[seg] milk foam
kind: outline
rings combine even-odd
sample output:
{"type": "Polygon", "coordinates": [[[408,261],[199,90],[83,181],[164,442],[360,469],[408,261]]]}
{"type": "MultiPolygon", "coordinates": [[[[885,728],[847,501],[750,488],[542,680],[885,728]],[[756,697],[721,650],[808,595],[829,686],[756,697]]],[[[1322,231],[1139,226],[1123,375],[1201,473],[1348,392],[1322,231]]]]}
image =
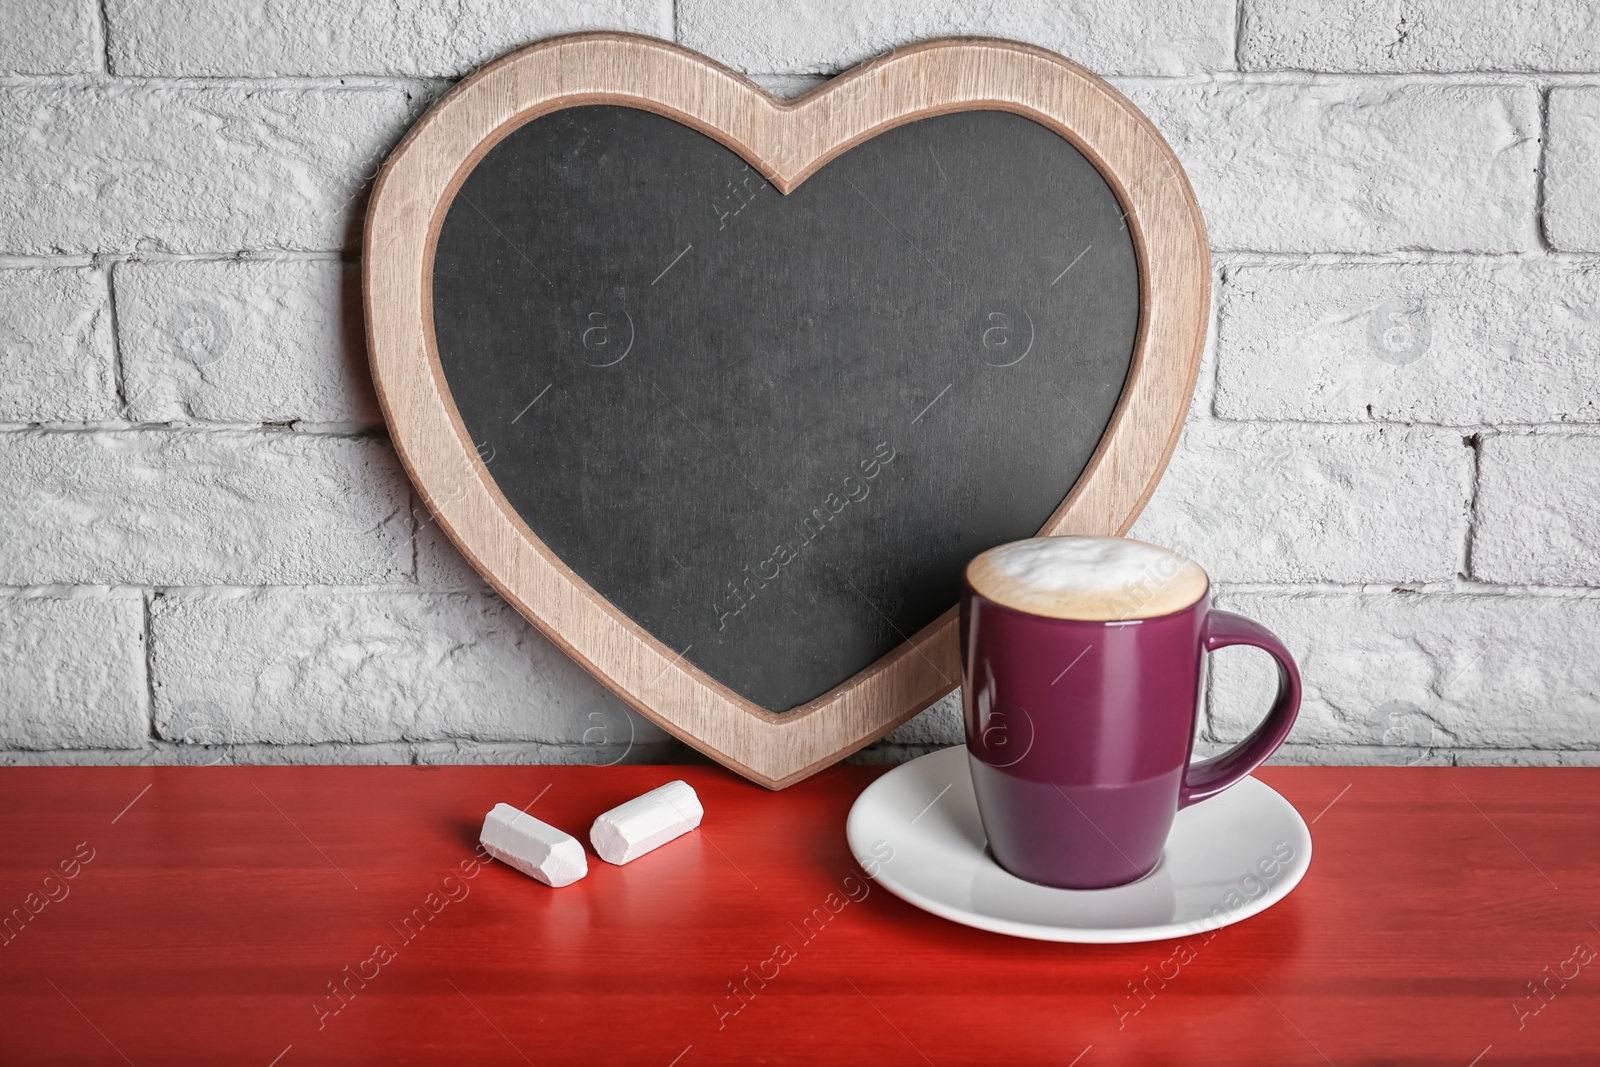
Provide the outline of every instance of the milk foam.
{"type": "Polygon", "coordinates": [[[968,581],[976,591],[995,602],[1027,612],[1061,618],[1095,620],[1146,618],[1182,610],[1204,595],[1209,582],[1198,564],[1174,552],[1136,540],[1113,538],[1061,537],[1030,539],[999,546],[980,555],[967,568],[968,581]]]}

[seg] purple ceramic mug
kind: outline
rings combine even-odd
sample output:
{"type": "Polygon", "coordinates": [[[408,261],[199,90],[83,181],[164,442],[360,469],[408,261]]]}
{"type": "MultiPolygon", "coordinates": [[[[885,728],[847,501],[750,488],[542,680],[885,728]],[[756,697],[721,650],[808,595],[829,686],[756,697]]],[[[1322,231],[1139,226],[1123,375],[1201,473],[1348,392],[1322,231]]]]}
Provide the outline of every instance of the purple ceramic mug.
{"type": "Polygon", "coordinates": [[[1038,538],[997,547],[977,557],[966,568],[961,607],[964,715],[972,779],[990,849],[1000,866],[1028,881],[1061,888],[1103,888],[1135,881],[1154,870],[1178,809],[1216,795],[1245,777],[1283,744],[1297,716],[1301,685],[1296,665],[1278,638],[1244,616],[1209,608],[1209,580],[1195,563],[1173,552],[1129,539],[1038,538]],[[1279,679],[1277,695],[1263,723],[1239,745],[1216,757],[1190,764],[1206,652],[1239,643],[1264,649],[1276,659],[1279,679]]]}

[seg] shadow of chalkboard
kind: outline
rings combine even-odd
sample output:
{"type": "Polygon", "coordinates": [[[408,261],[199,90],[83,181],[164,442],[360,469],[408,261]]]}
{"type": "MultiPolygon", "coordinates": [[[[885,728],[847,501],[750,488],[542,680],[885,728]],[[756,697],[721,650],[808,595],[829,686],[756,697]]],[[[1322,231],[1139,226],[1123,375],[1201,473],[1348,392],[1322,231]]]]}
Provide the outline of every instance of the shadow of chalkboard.
{"type": "Polygon", "coordinates": [[[723,685],[773,712],[793,709],[843,683],[954,605],[963,563],[989,546],[1034,534],[1062,502],[1100,441],[1128,375],[1141,304],[1135,252],[1119,201],[1091,163],[1060,136],[1016,114],[978,110],[922,119],[883,133],[841,155],[784,197],[733,152],[689,127],[648,112],[617,106],[578,106],[537,118],[507,136],[472,168],[441,223],[433,267],[432,311],[439,361],[465,428],[509,505],[571,569],[631,619],[723,685]]]}

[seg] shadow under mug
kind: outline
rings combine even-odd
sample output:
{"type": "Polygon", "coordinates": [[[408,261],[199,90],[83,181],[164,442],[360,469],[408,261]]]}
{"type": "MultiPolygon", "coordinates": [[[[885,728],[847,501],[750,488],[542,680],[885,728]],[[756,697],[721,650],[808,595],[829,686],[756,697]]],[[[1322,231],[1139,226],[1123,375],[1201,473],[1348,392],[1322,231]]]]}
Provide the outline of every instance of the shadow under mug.
{"type": "Polygon", "coordinates": [[[1209,587],[1193,604],[1167,615],[1126,620],[1088,621],[1034,615],[989,600],[964,580],[960,613],[965,727],[973,785],[991,853],[1000,866],[1020,878],[1047,886],[1076,889],[1106,888],[1138,880],[1155,869],[1178,810],[1216,795],[1250,774],[1284,742],[1296,720],[1300,701],[1300,679],[1295,663],[1281,642],[1264,627],[1243,616],[1209,607],[1209,587]],[[1217,756],[1191,765],[1205,653],[1232,645],[1251,645],[1271,653],[1278,666],[1278,691],[1266,718],[1242,743],[1217,756]]]}

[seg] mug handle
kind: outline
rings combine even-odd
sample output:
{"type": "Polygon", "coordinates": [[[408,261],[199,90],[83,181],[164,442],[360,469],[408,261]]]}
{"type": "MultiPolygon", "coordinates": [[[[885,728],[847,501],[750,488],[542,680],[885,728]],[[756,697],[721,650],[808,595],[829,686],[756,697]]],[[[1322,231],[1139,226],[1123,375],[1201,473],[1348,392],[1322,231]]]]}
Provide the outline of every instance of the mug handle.
{"type": "Polygon", "coordinates": [[[1301,697],[1301,682],[1296,663],[1280,640],[1263,626],[1243,616],[1226,611],[1212,610],[1208,614],[1203,631],[1203,647],[1207,653],[1233,645],[1246,645],[1263,649],[1275,658],[1278,670],[1278,688],[1274,702],[1265,719],[1246,739],[1226,752],[1188,766],[1180,789],[1179,808],[1186,807],[1217,795],[1247,776],[1277,750],[1286,739],[1297,718],[1301,697]]]}

